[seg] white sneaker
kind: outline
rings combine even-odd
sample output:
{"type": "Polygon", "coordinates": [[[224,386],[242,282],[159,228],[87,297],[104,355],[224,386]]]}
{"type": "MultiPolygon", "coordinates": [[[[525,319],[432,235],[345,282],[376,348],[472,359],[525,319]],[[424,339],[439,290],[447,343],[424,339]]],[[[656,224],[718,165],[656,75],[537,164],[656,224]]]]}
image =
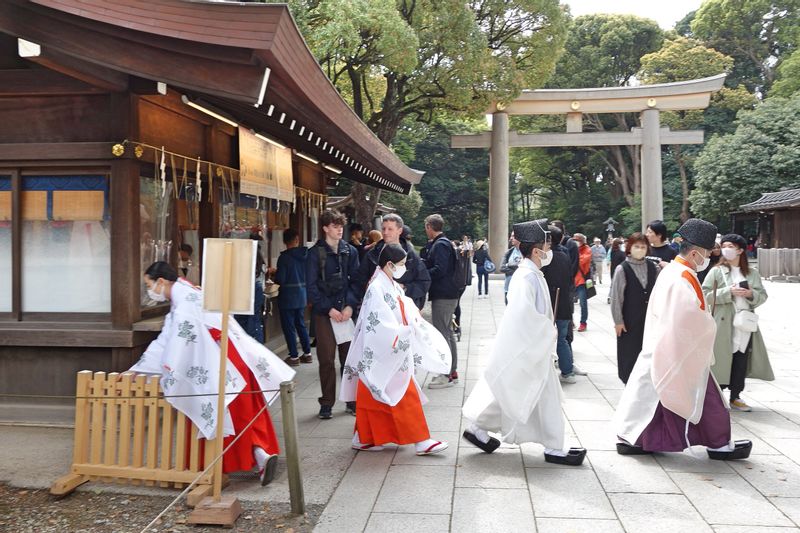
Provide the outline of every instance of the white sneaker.
{"type": "Polygon", "coordinates": [[[559,378],[561,383],[574,384],[577,382],[577,381],[574,374],[565,375],[560,373],[559,378]]]}
{"type": "Polygon", "coordinates": [[[429,382],[428,389],[439,389],[446,388],[454,386],[454,384],[450,377],[446,375],[437,375],[429,382]]]}
{"type": "Polygon", "coordinates": [[[585,371],[581,370],[578,366],[573,364],[572,374],[579,376],[585,376],[589,374],[585,371]]]}

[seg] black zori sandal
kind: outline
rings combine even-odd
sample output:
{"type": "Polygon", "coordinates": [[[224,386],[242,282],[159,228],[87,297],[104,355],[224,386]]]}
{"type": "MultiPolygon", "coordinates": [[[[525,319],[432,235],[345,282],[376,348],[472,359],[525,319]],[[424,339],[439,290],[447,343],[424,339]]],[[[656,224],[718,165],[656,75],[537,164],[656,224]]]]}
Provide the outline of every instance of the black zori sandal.
{"type": "Polygon", "coordinates": [[[713,460],[736,460],[749,458],[752,448],[752,442],[749,440],[738,440],[734,442],[734,450],[730,451],[717,451],[707,450],[709,458],[713,460]]]}
{"type": "Polygon", "coordinates": [[[569,451],[566,456],[554,455],[545,453],[545,461],[549,463],[572,466],[577,466],[581,465],[587,453],[586,448],[578,448],[572,447],[569,451]]]}
{"type": "Polygon", "coordinates": [[[631,445],[625,442],[617,442],[616,447],[617,453],[621,455],[649,455],[653,453],[644,449],[640,446],[631,445]]]}
{"type": "Polygon", "coordinates": [[[501,444],[499,440],[491,436],[487,444],[478,439],[476,435],[468,431],[464,431],[462,436],[469,442],[479,448],[486,453],[491,453],[497,449],[501,444]]]}

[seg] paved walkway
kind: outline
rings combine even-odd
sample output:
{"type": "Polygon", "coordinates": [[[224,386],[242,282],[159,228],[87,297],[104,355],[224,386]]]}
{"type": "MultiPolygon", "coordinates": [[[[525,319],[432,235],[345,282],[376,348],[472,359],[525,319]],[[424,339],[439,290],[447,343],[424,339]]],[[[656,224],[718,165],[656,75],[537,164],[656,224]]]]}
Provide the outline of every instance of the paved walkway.
{"type": "MultiPolygon", "coordinates": [[[[306,503],[326,506],[317,528],[317,532],[385,532],[417,530],[427,533],[475,531],[488,532],[682,532],[755,533],[800,531],[800,335],[796,334],[800,285],[765,283],[770,299],[758,312],[777,378],[775,382],[748,381],[744,397],[754,408],[753,413],[734,413],[734,437],[754,440],[753,456],[747,461],[726,463],[708,461],[702,448],[698,459],[687,453],[624,458],[614,453],[615,435],[609,422],[623,387],[616,377],[615,344],[605,286],[599,286],[599,296],[590,301],[589,330],[576,336],[574,347],[577,364],[590,374],[563,388],[572,444],[589,448],[588,460],[579,468],[559,467],[544,463],[540,445],[505,446],[488,456],[460,439],[463,423],[459,409],[485,366],[504,308],[501,281],[490,282],[491,299],[478,299],[470,288],[462,298],[464,334],[458,347],[461,384],[451,389],[425,391],[430,401],[424,408],[434,437],[450,441],[450,449],[440,456],[416,457],[410,445],[371,453],[350,450],[354,419],[337,404],[332,421],[319,421],[317,364],[300,366],[297,408],[306,503]]],[[[46,487],[69,468],[73,435],[70,429],[2,427],[0,431],[0,479],[23,487],[46,487]]],[[[288,502],[288,488],[284,463],[274,483],[263,489],[252,476],[235,476],[226,492],[248,501],[288,502]]],[[[172,490],[90,482],[79,489],[104,492],[177,494],[172,490]]],[[[271,409],[278,433],[282,433],[280,410],[271,409]]]]}
{"type": "MultiPolygon", "coordinates": [[[[334,492],[315,531],[324,532],[403,532],[407,531],[588,532],[779,532],[800,531],[800,512],[800,342],[794,328],[800,285],[766,284],[772,299],[759,311],[778,380],[771,382],[749,381],[743,397],[755,407],[753,413],[734,413],[734,438],[753,438],[754,450],[750,460],[729,463],[709,461],[701,447],[698,459],[687,453],[625,458],[616,454],[614,432],[609,422],[623,387],[616,375],[616,348],[605,286],[600,286],[599,295],[590,301],[589,329],[575,338],[576,363],[590,375],[564,387],[565,405],[573,444],[589,448],[588,460],[581,468],[555,467],[543,461],[541,445],[504,446],[489,456],[459,438],[464,424],[459,409],[484,368],[504,309],[501,281],[491,281],[491,299],[478,299],[471,290],[462,298],[464,334],[458,347],[461,384],[451,389],[424,391],[430,400],[425,409],[432,435],[450,441],[451,448],[441,456],[416,457],[409,446],[372,453],[358,453],[334,492]]],[[[352,429],[352,419],[340,413],[333,421],[318,423],[309,435],[324,433],[345,443],[352,429]]],[[[308,388],[310,398],[316,394],[315,383],[308,388]]]]}

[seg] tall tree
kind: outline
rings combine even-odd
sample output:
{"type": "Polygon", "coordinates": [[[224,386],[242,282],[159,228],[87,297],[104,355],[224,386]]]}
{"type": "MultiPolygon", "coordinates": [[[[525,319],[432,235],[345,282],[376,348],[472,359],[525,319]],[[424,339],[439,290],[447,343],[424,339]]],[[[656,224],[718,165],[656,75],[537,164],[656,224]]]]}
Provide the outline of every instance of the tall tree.
{"type": "Polygon", "coordinates": [[[691,31],[693,36],[704,41],[709,46],[733,58],[735,62],[729,82],[734,86],[743,83],[751,92],[757,91],[765,95],[774,81],[776,69],[781,63],[797,46],[800,33],[800,2],[796,0],[706,0],[697,11],[691,23],[691,31]]]}
{"type": "MultiPolygon", "coordinates": [[[[598,14],[578,17],[571,22],[564,53],[547,85],[552,88],[616,87],[630,85],[641,66],[641,57],[660,48],[665,35],[655,21],[629,15],[598,14]]],[[[590,150],[603,159],[608,169],[607,174],[612,175],[628,205],[633,205],[641,187],[640,166],[640,149],[635,146],[615,146],[590,150]]],[[[618,113],[613,115],[588,115],[584,117],[586,129],[592,131],[619,130],[628,131],[638,124],[639,117],[631,114],[618,113]]]]}
{"type": "MultiPolygon", "coordinates": [[[[678,36],[666,40],[659,51],[641,57],[641,69],[638,76],[644,84],[666,83],[684,81],[730,72],[733,66],[733,59],[717,51],[705,46],[698,40],[678,36]]],[[[690,181],[690,163],[697,150],[679,145],[672,145],[668,149],[676,165],[680,177],[681,191],[680,222],[690,219],[689,205],[690,181]]],[[[661,119],[664,124],[676,130],[700,128],[704,124],[705,110],[687,110],[662,113],[661,119]]],[[[726,87],[714,95],[711,105],[729,106],[743,98],[754,103],[751,95],[742,87],[731,89],[726,87]]]]}
{"type": "MultiPolygon", "coordinates": [[[[523,88],[540,87],[551,73],[562,48],[565,37],[565,17],[557,0],[406,0],[293,0],[291,6],[303,33],[322,66],[342,94],[350,100],[356,112],[385,144],[391,144],[405,118],[429,122],[440,112],[477,112],[486,109],[490,100],[510,100],[523,88]]],[[[380,192],[357,182],[351,192],[354,198],[357,219],[363,223],[372,217],[380,192]]]]}
{"type": "Polygon", "coordinates": [[[788,98],[772,97],[761,103],[754,110],[740,112],[735,133],[713,137],[695,161],[696,188],[690,195],[693,211],[704,218],[721,222],[722,226],[727,226],[727,215],[741,205],[756,200],[762,192],[774,191],[787,186],[800,186],[800,129],[796,128],[800,121],[800,93],[788,98]]]}

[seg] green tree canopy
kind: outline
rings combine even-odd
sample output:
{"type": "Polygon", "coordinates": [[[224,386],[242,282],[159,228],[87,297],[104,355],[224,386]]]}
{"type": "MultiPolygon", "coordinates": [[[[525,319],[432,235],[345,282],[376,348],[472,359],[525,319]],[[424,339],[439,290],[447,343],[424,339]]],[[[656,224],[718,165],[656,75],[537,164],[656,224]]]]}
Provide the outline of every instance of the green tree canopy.
{"type": "MultiPolygon", "coordinates": [[[[338,89],[352,104],[355,111],[385,144],[391,144],[406,118],[429,123],[438,113],[473,113],[483,111],[492,100],[510,100],[523,89],[543,86],[561,52],[566,33],[566,18],[557,0],[326,0],[292,0],[292,10],[310,47],[338,89]]],[[[380,193],[369,194],[366,186],[354,183],[352,192],[356,205],[356,217],[363,223],[371,218],[380,193]]]]}
{"type": "Polygon", "coordinates": [[[775,70],[780,64],[797,46],[800,33],[800,2],[796,0],[706,0],[697,11],[691,23],[691,31],[693,36],[704,41],[707,45],[733,58],[735,62],[729,81],[733,87],[742,82],[751,92],[758,90],[763,93],[767,93],[775,77],[775,70]]]}
{"type": "Polygon", "coordinates": [[[779,190],[783,187],[800,185],[800,127],[800,94],[789,98],[769,98],[751,111],[740,112],[735,133],[713,137],[695,161],[696,188],[691,195],[692,209],[697,215],[727,225],[727,214],[738,210],[739,206],[758,199],[761,193],[779,190]]]}
{"type": "Polygon", "coordinates": [[[770,92],[771,96],[789,97],[800,90],[800,50],[795,50],[789,57],[784,60],[777,70],[777,78],[770,92]]]}

